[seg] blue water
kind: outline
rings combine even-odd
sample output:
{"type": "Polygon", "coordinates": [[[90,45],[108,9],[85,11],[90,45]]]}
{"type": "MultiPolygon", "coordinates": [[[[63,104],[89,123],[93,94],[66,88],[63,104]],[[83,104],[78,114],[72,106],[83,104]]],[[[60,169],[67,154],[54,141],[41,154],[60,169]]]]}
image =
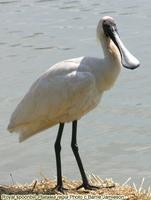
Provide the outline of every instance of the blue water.
{"type": "MultiPolygon", "coordinates": [[[[128,177],[132,177],[132,181],[139,185],[144,176],[146,186],[151,185],[151,80],[150,76],[151,72],[150,60],[151,52],[150,48],[151,44],[151,25],[150,21],[151,13],[151,2],[148,0],[123,1],[95,0],[91,1],[85,0],[21,0],[0,0],[0,17],[1,21],[0,36],[0,183],[7,184],[12,182],[10,175],[12,173],[14,181],[23,183],[30,182],[34,179],[42,179],[43,175],[52,178],[56,178],[55,157],[53,148],[57,130],[57,126],[35,136],[23,143],[18,143],[18,136],[15,134],[11,135],[6,129],[10,116],[18,102],[19,102],[30,86],[46,69],[56,62],[66,59],[85,55],[102,57],[103,56],[101,47],[97,44],[95,34],[97,24],[100,18],[105,15],[109,15],[115,18],[117,22],[120,35],[126,46],[141,62],[141,67],[133,71],[123,69],[115,86],[110,91],[105,93],[101,103],[96,109],[80,120],[78,128],[78,140],[81,156],[87,173],[93,173],[103,178],[112,178],[117,182],[123,183],[128,177]]],[[[71,126],[69,123],[65,128],[64,136],[62,142],[62,156],[63,174],[69,178],[74,179],[80,179],[79,171],[70,147],[71,133],[71,126]]]]}

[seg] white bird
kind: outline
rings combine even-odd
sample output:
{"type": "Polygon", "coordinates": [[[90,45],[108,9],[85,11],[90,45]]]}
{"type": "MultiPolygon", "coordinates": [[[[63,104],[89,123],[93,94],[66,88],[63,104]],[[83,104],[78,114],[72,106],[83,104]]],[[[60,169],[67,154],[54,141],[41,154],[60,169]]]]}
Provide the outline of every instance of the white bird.
{"type": "Polygon", "coordinates": [[[49,128],[59,123],[59,129],[55,144],[56,161],[57,169],[57,184],[55,189],[62,192],[65,190],[62,180],[61,161],[60,150],[61,152],[61,146],[60,143],[65,122],[72,122],[72,137],[71,146],[79,167],[82,179],[82,184],[77,189],[83,187],[86,189],[94,189],[96,187],[89,184],[88,180],[86,175],[79,155],[77,143],[77,121],[84,115],[96,107],[100,101],[103,92],[111,88],[120,73],[121,65],[129,69],[134,69],[139,66],[139,62],[126,48],[120,39],[114,19],[108,16],[104,16],[99,22],[97,28],[97,36],[101,43],[104,53],[104,57],[103,59],[92,57],[81,57],[62,61],[52,66],[42,75],[38,78],[18,105],[12,115],[7,129],[11,132],[16,132],[20,134],[20,142],[21,142],[37,133],[49,128]]]}

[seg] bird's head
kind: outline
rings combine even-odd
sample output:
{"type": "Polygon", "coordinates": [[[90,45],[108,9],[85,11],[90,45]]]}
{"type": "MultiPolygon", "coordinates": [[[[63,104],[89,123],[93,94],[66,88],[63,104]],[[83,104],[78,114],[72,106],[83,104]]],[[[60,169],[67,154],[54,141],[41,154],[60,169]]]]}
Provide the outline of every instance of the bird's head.
{"type": "Polygon", "coordinates": [[[109,16],[104,16],[99,22],[97,28],[97,36],[101,43],[102,43],[104,49],[104,45],[106,45],[106,49],[112,46],[114,48],[116,53],[120,55],[121,59],[121,63],[123,66],[124,67],[129,69],[133,69],[137,68],[140,64],[138,60],[130,53],[124,45],[120,38],[118,33],[116,24],[113,18],[109,16]]]}

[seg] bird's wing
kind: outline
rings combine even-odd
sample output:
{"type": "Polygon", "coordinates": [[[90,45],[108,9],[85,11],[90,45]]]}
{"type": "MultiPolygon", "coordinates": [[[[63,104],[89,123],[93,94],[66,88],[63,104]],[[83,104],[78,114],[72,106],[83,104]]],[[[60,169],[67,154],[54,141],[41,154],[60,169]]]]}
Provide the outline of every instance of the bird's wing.
{"type": "MultiPolygon", "coordinates": [[[[95,80],[92,74],[88,72],[83,72],[73,71],[65,75],[48,76],[46,75],[39,78],[33,85],[23,99],[19,104],[16,109],[12,115],[8,129],[15,132],[16,127],[22,126],[25,124],[30,124],[36,122],[42,122],[47,121],[45,122],[52,121],[53,125],[59,122],[59,116],[61,116],[74,106],[76,106],[82,102],[86,101],[87,97],[89,97],[92,90],[95,84],[95,80]]],[[[48,129],[49,124],[47,124],[48,129]]],[[[40,131],[40,126],[39,129],[40,131]]]]}
{"type": "Polygon", "coordinates": [[[69,115],[68,119],[66,119],[64,120],[71,121],[77,119],[87,112],[89,111],[90,107],[92,107],[93,101],[95,99],[96,91],[96,85],[95,78],[92,73],[88,72],[85,72],[75,71],[67,75],[66,82],[66,92],[67,96],[66,103],[66,109],[64,110],[64,114],[69,115]]]}

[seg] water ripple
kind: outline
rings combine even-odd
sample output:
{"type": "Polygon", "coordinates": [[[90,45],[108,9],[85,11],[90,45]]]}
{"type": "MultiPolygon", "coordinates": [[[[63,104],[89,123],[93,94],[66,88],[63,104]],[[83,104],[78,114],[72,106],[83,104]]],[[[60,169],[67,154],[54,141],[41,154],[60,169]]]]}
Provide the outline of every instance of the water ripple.
{"type": "Polygon", "coordinates": [[[57,1],[55,0],[39,0],[35,2],[40,3],[45,3],[46,1],[46,3],[54,1],[57,1]]]}
{"type": "Polygon", "coordinates": [[[63,6],[59,8],[63,10],[64,10],[77,9],[79,7],[75,6],[63,6]]]}
{"type": "Polygon", "coordinates": [[[52,46],[48,46],[46,47],[36,47],[33,49],[38,50],[48,50],[56,48],[52,46]]]}
{"type": "Polygon", "coordinates": [[[14,44],[10,45],[10,47],[17,47],[22,45],[19,43],[14,44]]]}
{"type": "Polygon", "coordinates": [[[74,49],[75,48],[67,47],[57,47],[51,46],[47,46],[45,47],[36,47],[33,49],[38,50],[44,50],[55,49],[62,50],[66,51],[74,49]]]}
{"type": "Polygon", "coordinates": [[[131,12],[124,12],[118,14],[120,15],[135,15],[137,13],[133,11],[131,12]]]}
{"type": "Polygon", "coordinates": [[[38,33],[34,33],[30,35],[25,36],[23,39],[32,38],[36,37],[37,36],[45,34],[41,32],[36,32],[38,33]]]}
{"type": "Polygon", "coordinates": [[[5,42],[0,42],[0,45],[4,45],[8,43],[5,42]]]}
{"type": "Polygon", "coordinates": [[[12,1],[0,1],[0,4],[10,4],[18,2],[19,1],[16,0],[12,1]]]}
{"type": "Polygon", "coordinates": [[[138,152],[143,152],[141,151],[146,152],[151,150],[151,145],[145,145],[147,146],[141,145],[137,146],[135,146],[126,148],[126,152],[127,151],[133,152],[131,151],[138,152]]]}
{"type": "Polygon", "coordinates": [[[102,11],[99,13],[105,15],[108,14],[115,14],[117,12],[113,10],[109,10],[107,11],[102,11]]]}

